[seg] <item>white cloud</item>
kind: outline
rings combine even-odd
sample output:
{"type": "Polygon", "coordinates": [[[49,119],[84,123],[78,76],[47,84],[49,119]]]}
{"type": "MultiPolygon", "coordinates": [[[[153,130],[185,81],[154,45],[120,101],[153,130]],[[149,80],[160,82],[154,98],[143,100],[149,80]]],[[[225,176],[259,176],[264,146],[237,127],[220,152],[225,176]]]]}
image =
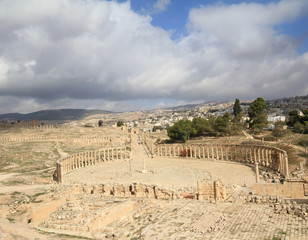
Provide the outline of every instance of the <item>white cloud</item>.
{"type": "Polygon", "coordinates": [[[189,17],[189,26],[192,32],[199,31],[203,33],[204,39],[208,39],[208,44],[213,44],[222,48],[234,57],[246,57],[248,58],[267,57],[293,50],[295,43],[289,36],[278,34],[273,27],[278,24],[290,21],[305,14],[307,15],[308,9],[308,4],[306,0],[286,0],[278,3],[273,3],[266,5],[252,3],[250,4],[244,3],[236,5],[220,5],[209,7],[204,7],[191,10],[189,17]]]}
{"type": "MultiPolygon", "coordinates": [[[[298,55],[295,51],[295,40],[288,36],[275,32],[274,25],[290,21],[307,14],[308,1],[304,0],[283,1],[266,5],[256,4],[217,5],[192,9],[189,15],[188,24],[190,30],[189,35],[179,41],[173,41],[167,31],[151,25],[150,16],[139,15],[132,10],[129,2],[120,4],[114,1],[78,0],[0,0],[0,93],[1,101],[0,112],[28,110],[32,111],[42,108],[81,107],[93,107],[111,110],[133,109],[137,99],[172,99],[179,102],[192,101],[219,100],[236,98],[275,97],[307,94],[308,53],[298,55]]],[[[169,1],[161,2],[164,7],[169,1]]]]}
{"type": "Polygon", "coordinates": [[[159,13],[159,12],[163,12],[167,9],[168,5],[172,4],[171,3],[171,0],[156,0],[158,1],[154,4],[153,8],[154,6],[154,12],[159,13]]]}

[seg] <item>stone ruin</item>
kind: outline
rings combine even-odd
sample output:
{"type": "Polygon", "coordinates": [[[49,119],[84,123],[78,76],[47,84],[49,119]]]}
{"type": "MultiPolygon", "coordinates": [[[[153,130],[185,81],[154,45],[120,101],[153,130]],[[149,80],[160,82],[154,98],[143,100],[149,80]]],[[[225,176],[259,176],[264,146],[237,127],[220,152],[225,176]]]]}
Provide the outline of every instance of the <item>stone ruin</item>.
{"type": "MultiPolygon", "coordinates": [[[[175,200],[187,202],[187,196],[191,196],[196,200],[212,200],[223,201],[226,196],[224,187],[219,180],[212,183],[200,181],[197,188],[193,189],[196,192],[181,192],[162,188],[157,186],[135,183],[125,186],[121,184],[108,185],[104,184],[87,185],[64,186],[56,193],[52,193],[44,197],[49,200],[32,208],[28,220],[32,226],[46,232],[54,232],[64,234],[72,234],[85,237],[96,238],[112,238],[113,233],[116,239],[127,239],[125,237],[128,233],[112,228],[113,224],[121,224],[126,222],[132,224],[139,219],[140,215],[146,213],[149,217],[148,221],[157,221],[150,216],[155,216],[158,207],[151,207],[151,200],[161,200],[168,201],[175,200]]],[[[218,230],[223,226],[225,219],[225,215],[217,213],[204,212],[195,217],[193,222],[188,222],[183,226],[178,228],[177,231],[189,231],[201,234],[218,230]]],[[[178,219],[184,222],[188,220],[178,219]]]]}

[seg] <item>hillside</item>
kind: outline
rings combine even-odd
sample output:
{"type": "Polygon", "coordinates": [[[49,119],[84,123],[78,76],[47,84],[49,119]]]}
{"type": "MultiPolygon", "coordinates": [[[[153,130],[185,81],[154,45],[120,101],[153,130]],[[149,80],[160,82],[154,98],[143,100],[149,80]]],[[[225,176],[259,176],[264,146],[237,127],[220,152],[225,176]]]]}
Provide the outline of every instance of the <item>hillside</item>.
{"type": "Polygon", "coordinates": [[[44,110],[26,114],[15,113],[1,114],[0,116],[0,120],[22,121],[26,121],[30,120],[35,119],[39,121],[46,121],[73,120],[78,120],[91,115],[97,114],[101,114],[112,113],[109,111],[101,110],[97,110],[75,109],[58,109],[56,110],[44,110]]]}

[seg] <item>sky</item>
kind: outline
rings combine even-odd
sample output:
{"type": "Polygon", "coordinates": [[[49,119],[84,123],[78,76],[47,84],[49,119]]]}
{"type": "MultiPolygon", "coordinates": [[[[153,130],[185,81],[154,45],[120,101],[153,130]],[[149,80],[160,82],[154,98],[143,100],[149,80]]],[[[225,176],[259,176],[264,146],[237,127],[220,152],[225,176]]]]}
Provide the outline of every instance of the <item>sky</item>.
{"type": "Polygon", "coordinates": [[[0,114],[14,112],[27,113],[45,109],[76,108],[99,109],[115,111],[131,111],[210,101],[248,100],[260,97],[267,99],[308,95],[308,0],[224,0],[220,1],[206,0],[54,0],[0,0],[0,114]]]}

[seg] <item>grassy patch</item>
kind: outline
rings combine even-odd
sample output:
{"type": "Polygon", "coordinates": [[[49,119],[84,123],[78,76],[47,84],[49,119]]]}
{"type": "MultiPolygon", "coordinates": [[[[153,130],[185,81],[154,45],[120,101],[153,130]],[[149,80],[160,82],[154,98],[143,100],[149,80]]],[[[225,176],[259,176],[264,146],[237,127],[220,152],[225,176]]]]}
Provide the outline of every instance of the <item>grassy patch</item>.
{"type": "Polygon", "coordinates": [[[80,239],[93,240],[93,238],[89,238],[75,235],[63,234],[61,234],[53,232],[48,232],[37,229],[37,231],[41,233],[41,234],[52,235],[56,235],[58,237],[63,237],[73,239],[80,239]]]}
{"type": "Polygon", "coordinates": [[[45,192],[39,192],[41,193],[37,193],[32,196],[34,198],[38,197],[39,196],[45,195],[47,193],[45,192]]]}

